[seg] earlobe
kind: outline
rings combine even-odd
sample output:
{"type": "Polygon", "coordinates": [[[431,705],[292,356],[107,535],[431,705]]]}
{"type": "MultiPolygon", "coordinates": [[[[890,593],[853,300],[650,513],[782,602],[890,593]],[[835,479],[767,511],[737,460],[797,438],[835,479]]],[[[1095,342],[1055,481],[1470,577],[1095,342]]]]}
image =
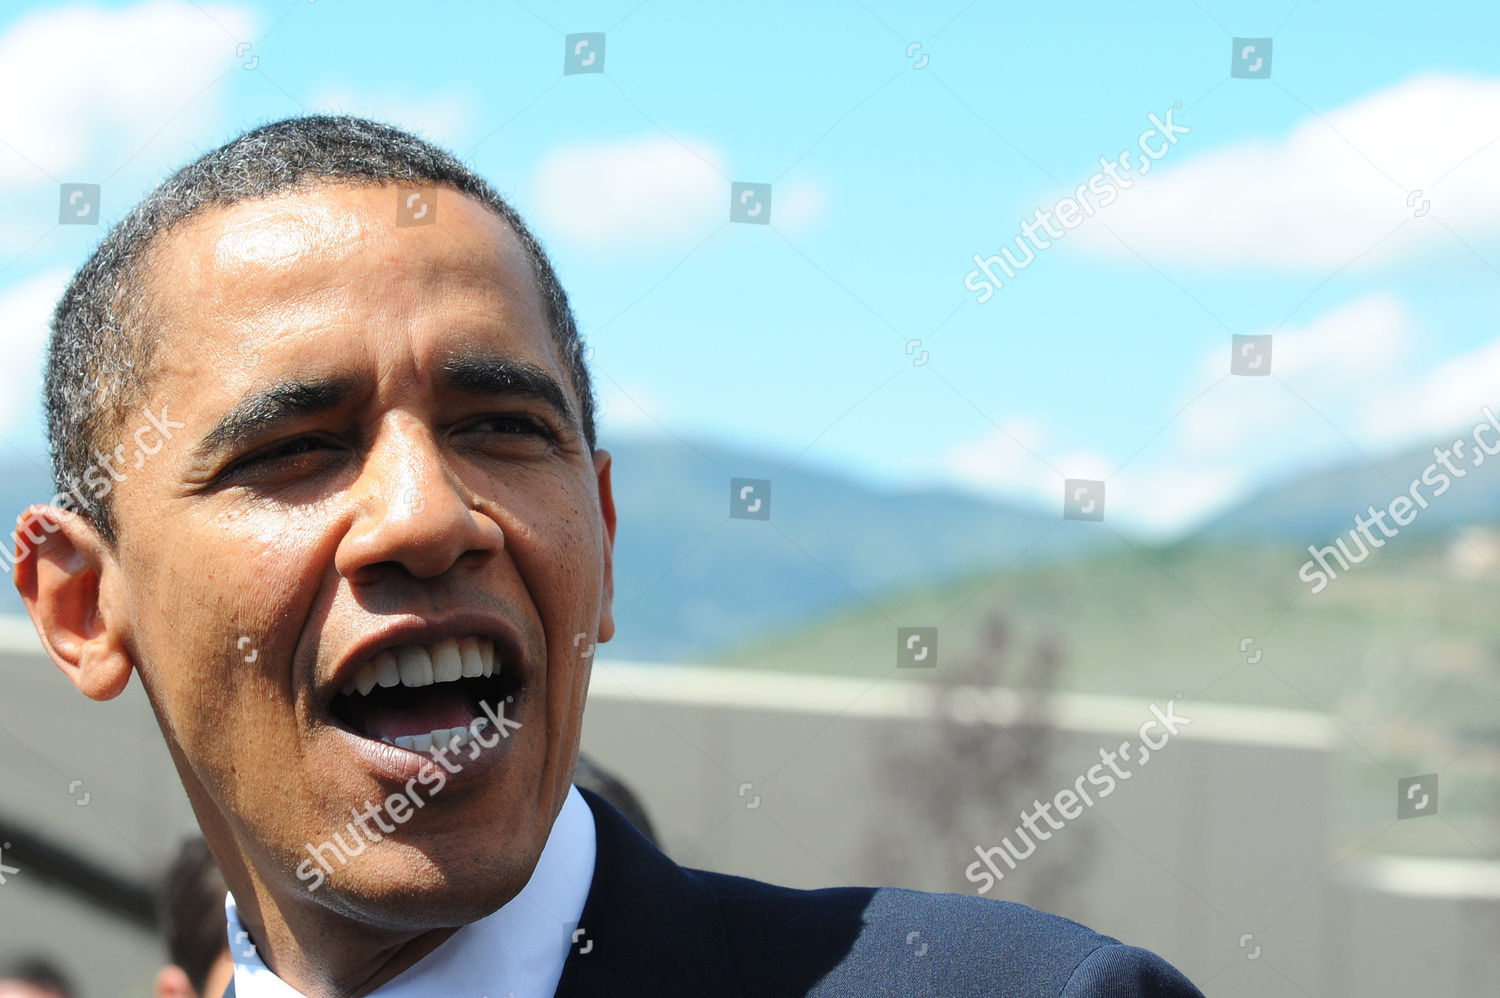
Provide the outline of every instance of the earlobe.
{"type": "Polygon", "coordinates": [[[93,700],[109,700],[119,695],[126,688],[133,666],[107,596],[117,576],[113,556],[97,530],[82,517],[54,505],[37,504],[20,515],[15,533],[15,584],[47,653],[75,686],[93,700]]]}
{"type": "Polygon", "coordinates": [[[154,998],[198,998],[186,973],[181,967],[172,964],[162,967],[157,973],[154,984],[154,998]]]}

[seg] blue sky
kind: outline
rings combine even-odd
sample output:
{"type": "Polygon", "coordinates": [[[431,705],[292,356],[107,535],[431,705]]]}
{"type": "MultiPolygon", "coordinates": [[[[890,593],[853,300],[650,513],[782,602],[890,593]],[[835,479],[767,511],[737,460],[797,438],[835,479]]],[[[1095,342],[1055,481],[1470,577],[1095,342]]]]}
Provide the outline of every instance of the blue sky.
{"type": "Polygon", "coordinates": [[[157,2],[101,5],[7,4],[0,30],[0,246],[0,325],[11,360],[0,382],[0,434],[14,453],[42,454],[35,401],[47,310],[103,229],[57,223],[58,183],[101,183],[103,223],[114,221],[168,171],[255,123],[309,111],[347,110],[402,124],[452,149],[511,197],[551,250],[591,344],[604,413],[602,437],[663,433],[755,446],[887,486],[939,484],[1058,507],[1064,477],[1108,480],[1108,516],[1124,527],[1170,535],[1276,480],[1315,467],[1443,441],[1500,400],[1500,343],[1494,335],[1500,252],[1500,81],[1492,48],[1500,13],[1494,4],[1296,3],[1031,6],[976,3],[682,4],[394,4],[336,0],[218,3],[157,2]],[[1191,129],[1112,203],[1067,232],[981,305],[963,279],[1039,208],[1052,208],[1176,104],[1176,122],[1191,129]],[[1272,335],[1271,377],[1229,376],[1232,335],[1272,335]],[[728,222],[732,182],[771,183],[770,225],[728,222]],[[1273,38],[1270,79],[1231,79],[1234,37],[1273,38]],[[604,73],[563,74],[566,34],[604,31],[604,73]]]}

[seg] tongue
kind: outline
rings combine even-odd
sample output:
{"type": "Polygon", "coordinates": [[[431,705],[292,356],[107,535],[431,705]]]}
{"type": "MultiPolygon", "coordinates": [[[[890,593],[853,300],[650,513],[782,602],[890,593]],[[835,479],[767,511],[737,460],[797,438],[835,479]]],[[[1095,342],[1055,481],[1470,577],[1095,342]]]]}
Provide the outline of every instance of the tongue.
{"type": "Polygon", "coordinates": [[[367,696],[354,698],[359,702],[354,712],[357,716],[360,730],[365,736],[376,740],[429,733],[434,730],[469,725],[476,716],[467,697],[453,684],[436,684],[416,689],[402,687],[376,688],[367,696]]]}

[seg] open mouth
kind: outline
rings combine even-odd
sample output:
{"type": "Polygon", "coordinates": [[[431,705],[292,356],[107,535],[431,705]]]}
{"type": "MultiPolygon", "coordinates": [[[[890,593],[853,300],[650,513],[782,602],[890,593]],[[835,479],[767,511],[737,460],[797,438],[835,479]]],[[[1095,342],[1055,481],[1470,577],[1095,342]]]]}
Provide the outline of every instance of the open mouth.
{"type": "Polygon", "coordinates": [[[518,668],[498,661],[494,640],[473,634],[459,639],[448,638],[431,644],[406,644],[383,650],[362,663],[329,704],[329,713],[339,725],[359,736],[423,754],[435,747],[458,750],[492,722],[490,717],[521,689],[518,668]]]}

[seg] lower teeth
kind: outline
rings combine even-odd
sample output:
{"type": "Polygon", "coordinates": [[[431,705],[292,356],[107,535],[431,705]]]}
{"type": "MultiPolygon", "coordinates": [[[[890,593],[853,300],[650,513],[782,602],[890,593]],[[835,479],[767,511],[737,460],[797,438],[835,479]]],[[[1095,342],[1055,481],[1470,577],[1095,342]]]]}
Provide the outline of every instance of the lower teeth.
{"type": "Polygon", "coordinates": [[[403,735],[393,739],[388,736],[379,739],[384,743],[419,753],[428,753],[435,747],[454,751],[468,744],[477,733],[485,729],[489,724],[488,718],[477,718],[468,727],[458,726],[447,729],[437,729],[431,732],[415,735],[403,735]]]}

